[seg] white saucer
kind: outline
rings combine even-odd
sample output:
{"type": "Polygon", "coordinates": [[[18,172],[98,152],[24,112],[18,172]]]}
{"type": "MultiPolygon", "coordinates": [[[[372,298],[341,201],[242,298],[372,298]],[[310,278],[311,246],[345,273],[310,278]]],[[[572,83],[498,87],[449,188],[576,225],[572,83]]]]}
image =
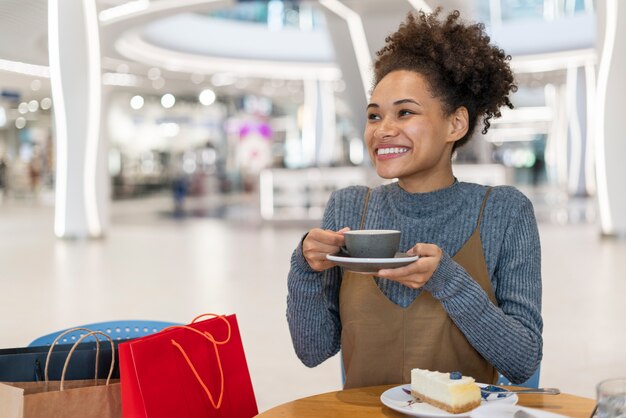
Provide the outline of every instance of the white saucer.
{"type": "Polygon", "coordinates": [[[334,255],[327,254],[326,258],[347,270],[359,273],[368,274],[376,274],[380,269],[401,267],[411,263],[417,260],[420,256],[410,256],[405,253],[397,252],[394,258],[359,258],[351,257],[341,252],[334,255]]]}
{"type": "MultiPolygon", "coordinates": [[[[481,410],[481,406],[469,412],[458,414],[452,414],[427,403],[423,402],[415,402],[415,398],[410,393],[411,384],[406,384],[391,388],[384,392],[380,398],[383,404],[392,409],[407,415],[426,418],[474,417],[473,412],[481,410]]],[[[505,398],[496,398],[492,400],[482,400],[481,405],[491,404],[514,405],[518,403],[518,396],[514,394],[505,398]]],[[[493,418],[501,418],[508,417],[508,415],[493,415],[493,418]]],[[[486,386],[486,385],[478,383],[479,386],[486,386]]]]}

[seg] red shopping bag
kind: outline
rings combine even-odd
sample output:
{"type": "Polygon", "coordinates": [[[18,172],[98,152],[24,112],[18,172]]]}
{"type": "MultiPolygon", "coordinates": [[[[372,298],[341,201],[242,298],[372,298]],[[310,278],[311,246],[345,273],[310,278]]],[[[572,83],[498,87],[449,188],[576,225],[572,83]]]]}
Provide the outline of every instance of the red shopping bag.
{"type": "Polygon", "coordinates": [[[122,397],[122,413],[125,418],[167,418],[254,417],[258,411],[241,339],[235,315],[219,316],[196,322],[202,315],[186,326],[169,327],[156,334],[133,340],[119,345],[120,374],[122,397]]]}

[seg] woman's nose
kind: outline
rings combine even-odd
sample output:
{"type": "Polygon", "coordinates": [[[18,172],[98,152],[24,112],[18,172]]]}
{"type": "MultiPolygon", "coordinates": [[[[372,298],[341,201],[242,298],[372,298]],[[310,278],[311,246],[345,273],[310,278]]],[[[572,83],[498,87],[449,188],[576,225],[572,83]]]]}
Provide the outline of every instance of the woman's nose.
{"type": "Polygon", "coordinates": [[[388,119],[383,119],[379,125],[376,133],[379,139],[384,139],[390,137],[392,137],[396,135],[398,131],[397,127],[393,121],[388,119]]]}

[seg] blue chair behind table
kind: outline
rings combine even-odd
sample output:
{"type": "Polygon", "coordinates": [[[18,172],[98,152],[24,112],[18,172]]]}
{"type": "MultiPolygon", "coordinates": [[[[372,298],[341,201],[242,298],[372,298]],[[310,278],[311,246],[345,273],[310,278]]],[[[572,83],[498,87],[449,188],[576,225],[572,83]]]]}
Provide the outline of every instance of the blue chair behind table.
{"type": "MultiPolygon", "coordinates": [[[[71,328],[77,328],[77,327],[89,329],[93,331],[101,331],[109,336],[115,341],[120,341],[149,335],[160,331],[164,328],[174,325],[179,325],[181,324],[171,322],[144,320],[121,320],[117,321],[102,322],[76,326],[71,328]]],[[[57,331],[40,337],[32,341],[29,345],[30,347],[50,345],[60,334],[70,328],[65,329],[57,331]]],[[[57,343],[61,344],[71,344],[79,339],[86,332],[78,330],[67,334],[57,343]]],[[[83,342],[93,341],[95,338],[91,336],[84,339],[83,342]]]]}
{"type": "Polygon", "coordinates": [[[540,364],[537,369],[533,375],[526,381],[520,384],[514,384],[510,382],[507,378],[500,374],[497,382],[498,385],[519,386],[531,388],[538,388],[539,386],[540,368],[540,364]]]}

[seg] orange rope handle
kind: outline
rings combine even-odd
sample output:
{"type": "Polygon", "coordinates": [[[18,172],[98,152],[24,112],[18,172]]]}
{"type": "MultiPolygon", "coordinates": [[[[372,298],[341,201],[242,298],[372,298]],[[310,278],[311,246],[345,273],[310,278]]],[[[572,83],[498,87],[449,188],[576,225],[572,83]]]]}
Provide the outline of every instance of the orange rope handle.
{"type": "Polygon", "coordinates": [[[181,328],[190,330],[200,334],[204,334],[211,342],[218,345],[222,345],[228,343],[231,337],[231,326],[227,319],[224,315],[221,315],[209,313],[205,313],[196,317],[192,320],[191,324],[194,324],[199,318],[207,316],[218,318],[225,322],[228,331],[226,338],[222,341],[218,341],[214,338],[212,334],[208,332],[203,332],[195,329],[189,326],[181,325],[175,325],[166,327],[161,331],[165,331],[173,329],[181,328]]]}
{"type": "Polygon", "coordinates": [[[212,405],[216,409],[220,409],[223,398],[224,390],[224,375],[222,365],[217,346],[214,342],[213,345],[216,355],[219,370],[220,374],[220,391],[219,398],[216,404],[214,400],[211,392],[202,379],[191,361],[182,346],[173,339],[171,341],[174,346],[176,346],[183,356],[188,365],[194,374],[198,383],[202,386],[212,405]]]}
{"type": "Polygon", "coordinates": [[[191,322],[193,323],[199,318],[207,315],[211,315],[221,319],[226,323],[228,331],[226,339],[222,341],[217,341],[213,335],[206,331],[201,331],[189,326],[183,325],[176,325],[167,327],[162,330],[163,331],[175,329],[185,329],[198,334],[212,343],[215,351],[220,377],[220,394],[217,403],[215,401],[211,392],[202,379],[183,347],[178,342],[171,338],[171,343],[180,351],[195,377],[198,382],[202,387],[214,408],[219,409],[223,400],[224,388],[224,374],[220,356],[219,354],[218,345],[222,345],[228,343],[231,337],[231,326],[227,319],[223,315],[207,314],[203,314],[196,318],[191,322]]]}
{"type": "Polygon", "coordinates": [[[223,315],[216,314],[212,313],[205,313],[197,316],[190,322],[193,323],[197,322],[200,318],[209,317],[223,317],[223,315]]]}

